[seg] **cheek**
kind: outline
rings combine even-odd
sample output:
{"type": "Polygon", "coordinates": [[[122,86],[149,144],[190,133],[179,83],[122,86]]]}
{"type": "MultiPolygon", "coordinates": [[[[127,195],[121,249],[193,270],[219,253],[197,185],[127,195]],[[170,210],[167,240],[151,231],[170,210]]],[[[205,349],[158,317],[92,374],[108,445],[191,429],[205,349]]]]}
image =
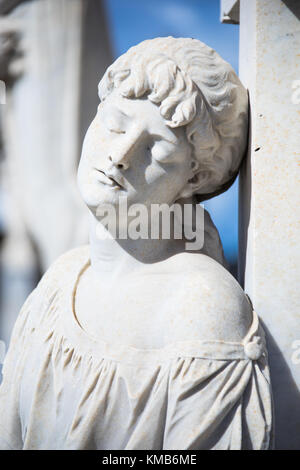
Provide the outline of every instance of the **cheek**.
{"type": "Polygon", "coordinates": [[[145,178],[146,184],[156,187],[165,179],[166,175],[166,171],[156,163],[152,163],[152,164],[147,166],[145,170],[145,178]]]}
{"type": "Polygon", "coordinates": [[[85,137],[82,150],[82,158],[86,163],[91,162],[91,163],[97,161],[101,156],[105,156],[108,151],[109,140],[101,128],[96,120],[94,120],[88,130],[85,137]]]}
{"type": "Polygon", "coordinates": [[[77,184],[81,193],[85,190],[86,186],[90,183],[90,166],[86,160],[84,154],[82,154],[81,160],[80,160],[77,173],[77,184]]]}
{"type": "Polygon", "coordinates": [[[143,190],[144,195],[149,197],[157,202],[166,203],[173,203],[178,193],[186,183],[186,172],[184,171],[184,167],[178,168],[177,164],[170,164],[163,166],[159,165],[156,163],[148,167],[145,172],[145,184],[143,190]]]}

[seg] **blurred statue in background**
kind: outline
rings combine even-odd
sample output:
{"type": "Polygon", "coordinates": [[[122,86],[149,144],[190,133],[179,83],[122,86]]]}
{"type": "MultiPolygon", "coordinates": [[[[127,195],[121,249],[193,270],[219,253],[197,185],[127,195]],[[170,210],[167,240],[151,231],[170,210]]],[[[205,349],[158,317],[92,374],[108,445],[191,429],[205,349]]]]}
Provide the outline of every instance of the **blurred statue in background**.
{"type": "Polygon", "coordinates": [[[0,338],[8,343],[11,329],[20,307],[37,282],[38,278],[61,253],[88,240],[88,233],[84,208],[76,189],[76,172],[83,138],[89,123],[96,111],[97,85],[99,78],[111,61],[111,55],[102,0],[47,0],[13,1],[1,0],[0,5],[0,77],[7,85],[6,105],[1,106],[1,127],[4,157],[1,167],[1,188],[3,212],[3,240],[0,256],[1,281],[0,338]]]}
{"type": "Polygon", "coordinates": [[[266,449],[272,448],[272,399],[264,334],[249,300],[237,282],[222,265],[222,250],[216,229],[206,213],[203,248],[187,250],[185,238],[169,237],[121,237],[120,233],[128,221],[134,220],[133,206],[143,208],[144,218],[152,230],[150,211],[157,205],[197,208],[197,203],[223,191],[234,181],[246,147],[248,106],[247,94],[232,68],[213,50],[198,40],[168,37],[146,41],[132,48],[109,67],[99,85],[100,103],[97,114],[85,137],[78,174],[79,188],[90,215],[90,245],[77,248],[60,257],[51,267],[26,302],[18,318],[4,367],[4,379],[0,391],[0,440],[2,448],[33,449],[266,449]],[[101,236],[104,207],[119,215],[113,226],[105,226],[106,237],[101,236]],[[121,212],[121,203],[126,198],[128,213],[121,212]],[[112,236],[117,225],[118,237],[112,236]]]}

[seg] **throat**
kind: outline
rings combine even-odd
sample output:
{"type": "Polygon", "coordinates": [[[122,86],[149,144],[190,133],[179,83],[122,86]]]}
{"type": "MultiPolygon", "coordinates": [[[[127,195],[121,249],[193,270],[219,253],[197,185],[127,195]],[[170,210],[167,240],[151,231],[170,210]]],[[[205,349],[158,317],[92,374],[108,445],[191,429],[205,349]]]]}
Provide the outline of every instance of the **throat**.
{"type": "Polygon", "coordinates": [[[136,240],[128,239],[123,240],[115,239],[108,234],[105,239],[97,237],[97,229],[99,222],[91,215],[90,228],[90,250],[91,264],[95,273],[103,280],[103,275],[108,282],[113,283],[117,276],[129,274],[143,268],[143,266],[161,262],[176,254],[185,251],[184,240],[164,239],[140,239],[136,240]]]}

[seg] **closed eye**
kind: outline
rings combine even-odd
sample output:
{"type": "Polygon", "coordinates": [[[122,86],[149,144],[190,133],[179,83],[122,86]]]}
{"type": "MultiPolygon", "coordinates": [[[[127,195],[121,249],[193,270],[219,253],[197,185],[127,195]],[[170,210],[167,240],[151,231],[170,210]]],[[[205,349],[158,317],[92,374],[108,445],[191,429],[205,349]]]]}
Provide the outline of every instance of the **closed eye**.
{"type": "Polygon", "coordinates": [[[119,119],[112,114],[112,115],[106,117],[105,115],[104,118],[104,122],[106,127],[109,131],[110,132],[118,134],[124,134],[126,133],[125,129],[125,125],[122,121],[122,119],[119,119]]]}
{"type": "Polygon", "coordinates": [[[108,130],[113,133],[121,134],[125,134],[126,132],[127,131],[116,128],[112,128],[108,127],[108,130]]]}

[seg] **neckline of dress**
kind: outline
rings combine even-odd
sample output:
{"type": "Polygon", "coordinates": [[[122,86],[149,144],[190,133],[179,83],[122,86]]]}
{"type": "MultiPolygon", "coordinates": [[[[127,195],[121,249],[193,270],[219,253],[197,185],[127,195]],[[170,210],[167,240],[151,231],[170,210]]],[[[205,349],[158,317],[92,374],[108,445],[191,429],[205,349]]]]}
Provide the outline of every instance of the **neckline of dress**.
{"type": "Polygon", "coordinates": [[[248,332],[241,342],[229,342],[218,340],[190,340],[170,343],[162,348],[146,349],[137,348],[132,346],[119,344],[109,343],[93,336],[89,333],[81,326],[76,314],[75,305],[77,289],[81,278],[85,271],[90,267],[91,263],[89,254],[80,265],[71,275],[68,283],[66,313],[63,317],[64,336],[72,341],[73,346],[78,345],[80,350],[91,357],[111,359],[112,361],[135,363],[140,359],[152,362],[163,361],[181,357],[199,358],[220,360],[243,359],[248,359],[243,348],[251,341],[253,337],[258,335],[259,323],[257,315],[252,308],[253,320],[248,332]]]}

